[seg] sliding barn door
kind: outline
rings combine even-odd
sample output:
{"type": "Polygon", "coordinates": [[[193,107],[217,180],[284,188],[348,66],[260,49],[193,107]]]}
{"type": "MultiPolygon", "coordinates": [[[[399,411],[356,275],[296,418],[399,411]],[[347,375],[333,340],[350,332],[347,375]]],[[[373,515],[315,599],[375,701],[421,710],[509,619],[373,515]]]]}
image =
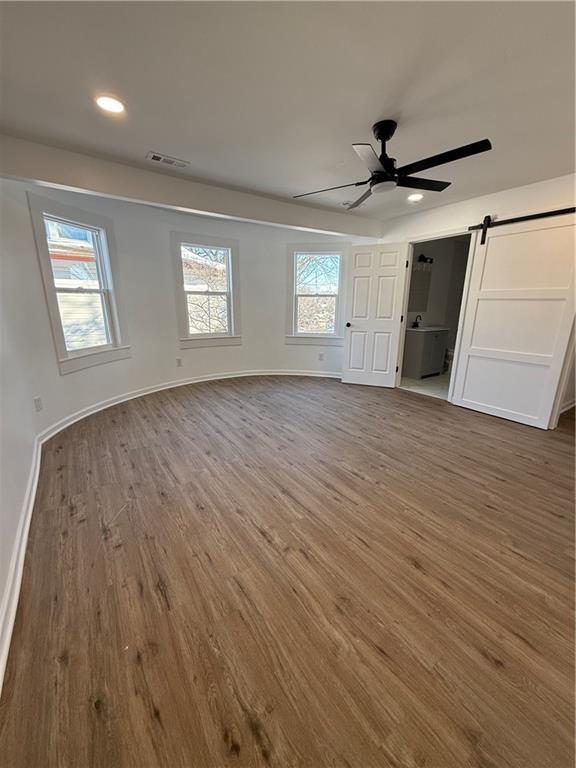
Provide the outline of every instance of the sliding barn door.
{"type": "Polygon", "coordinates": [[[462,334],[462,340],[452,401],[456,404],[497,416],[542,428],[548,428],[558,384],[574,318],[574,216],[567,215],[489,228],[485,244],[481,246],[479,237],[475,250],[462,334]]]}
{"type": "Polygon", "coordinates": [[[406,269],[408,244],[402,243],[365,245],[351,248],[348,255],[345,318],[346,324],[342,382],[388,387],[395,386],[406,269]]]}

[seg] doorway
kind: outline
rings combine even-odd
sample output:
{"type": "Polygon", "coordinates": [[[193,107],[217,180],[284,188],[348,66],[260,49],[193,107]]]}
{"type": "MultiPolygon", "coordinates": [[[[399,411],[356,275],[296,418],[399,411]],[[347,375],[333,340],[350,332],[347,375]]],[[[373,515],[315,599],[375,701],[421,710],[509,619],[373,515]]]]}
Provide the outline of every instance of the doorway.
{"type": "Polygon", "coordinates": [[[449,237],[413,243],[401,374],[400,388],[437,398],[448,400],[462,300],[470,248],[471,234],[461,234],[449,237]]]}

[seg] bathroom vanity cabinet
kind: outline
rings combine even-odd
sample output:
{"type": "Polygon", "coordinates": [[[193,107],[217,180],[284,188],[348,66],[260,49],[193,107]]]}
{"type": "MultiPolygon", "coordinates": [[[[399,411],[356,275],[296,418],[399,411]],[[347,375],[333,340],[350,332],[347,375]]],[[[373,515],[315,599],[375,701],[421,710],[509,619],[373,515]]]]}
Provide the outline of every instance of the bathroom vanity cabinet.
{"type": "Polygon", "coordinates": [[[418,379],[423,377],[442,373],[447,346],[449,329],[444,327],[428,326],[429,327],[407,328],[406,333],[402,371],[402,375],[409,378],[418,379]]]}

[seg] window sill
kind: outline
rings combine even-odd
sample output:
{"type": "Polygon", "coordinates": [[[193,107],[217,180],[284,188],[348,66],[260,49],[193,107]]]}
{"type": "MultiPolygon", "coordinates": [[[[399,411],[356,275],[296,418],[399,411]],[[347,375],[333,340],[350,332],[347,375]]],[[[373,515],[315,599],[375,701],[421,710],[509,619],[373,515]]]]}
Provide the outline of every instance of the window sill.
{"type": "Polygon", "coordinates": [[[344,343],[344,338],[340,336],[330,335],[331,336],[317,334],[309,335],[301,334],[286,335],[285,340],[286,344],[325,346],[331,346],[342,347],[344,343]]]}
{"type": "Polygon", "coordinates": [[[242,344],[242,336],[215,336],[213,337],[203,336],[196,338],[190,338],[180,339],[180,349],[187,349],[208,347],[229,346],[237,346],[242,344]]]}
{"type": "Polygon", "coordinates": [[[58,360],[59,369],[62,376],[71,373],[87,368],[131,357],[131,347],[127,346],[121,346],[99,351],[94,351],[84,354],[80,354],[63,359],[58,360]]]}

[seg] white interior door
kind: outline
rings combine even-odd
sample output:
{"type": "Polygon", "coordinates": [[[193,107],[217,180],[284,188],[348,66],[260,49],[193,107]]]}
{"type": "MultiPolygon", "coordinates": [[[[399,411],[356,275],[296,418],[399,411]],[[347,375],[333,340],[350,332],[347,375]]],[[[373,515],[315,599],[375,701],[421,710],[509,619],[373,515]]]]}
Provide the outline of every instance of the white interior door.
{"type": "Polygon", "coordinates": [[[574,318],[574,216],[566,215],[488,229],[484,246],[478,240],[474,255],[454,388],[453,403],[497,416],[542,428],[549,428],[556,393],[574,318]]]}
{"type": "Polygon", "coordinates": [[[407,267],[408,243],[392,244],[375,244],[352,247],[348,253],[346,302],[345,309],[345,338],[342,382],[354,383],[388,387],[395,387],[401,322],[401,316],[407,267]]]}

